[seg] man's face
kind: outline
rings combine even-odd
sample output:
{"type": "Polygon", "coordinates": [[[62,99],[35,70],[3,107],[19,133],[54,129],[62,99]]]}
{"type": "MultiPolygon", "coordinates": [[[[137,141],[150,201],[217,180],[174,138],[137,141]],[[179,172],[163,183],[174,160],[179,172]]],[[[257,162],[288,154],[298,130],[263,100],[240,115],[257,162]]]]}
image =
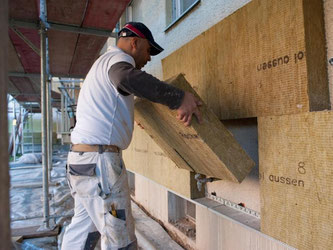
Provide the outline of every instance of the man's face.
{"type": "Polygon", "coordinates": [[[134,46],[133,51],[133,57],[135,61],[137,70],[138,69],[140,69],[145,66],[146,63],[151,60],[150,51],[150,47],[151,47],[147,39],[137,38],[136,39],[136,46],[134,46]]]}

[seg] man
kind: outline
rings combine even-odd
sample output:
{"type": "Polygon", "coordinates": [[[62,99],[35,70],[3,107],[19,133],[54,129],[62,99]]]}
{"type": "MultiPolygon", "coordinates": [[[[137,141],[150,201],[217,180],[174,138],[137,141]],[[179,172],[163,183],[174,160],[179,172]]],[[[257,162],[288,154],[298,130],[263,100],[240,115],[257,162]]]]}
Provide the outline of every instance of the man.
{"type": "Polygon", "coordinates": [[[71,135],[72,149],[68,156],[68,181],[75,201],[74,216],[64,235],[62,250],[92,249],[101,235],[102,249],[137,249],[133,220],[131,212],[129,190],[127,180],[126,170],[121,157],[121,151],[127,148],[131,140],[133,129],[133,123],[134,95],[145,98],[151,101],[160,103],[177,110],[177,118],[188,126],[194,113],[201,122],[201,115],[198,109],[199,102],[192,94],[173,87],[140,70],[155,55],[164,50],[155,42],[149,29],[143,23],[129,22],[119,33],[119,39],[116,47],[112,47],[96,61],[90,70],[85,80],[79,96],[77,110],[77,123],[71,135]]]}

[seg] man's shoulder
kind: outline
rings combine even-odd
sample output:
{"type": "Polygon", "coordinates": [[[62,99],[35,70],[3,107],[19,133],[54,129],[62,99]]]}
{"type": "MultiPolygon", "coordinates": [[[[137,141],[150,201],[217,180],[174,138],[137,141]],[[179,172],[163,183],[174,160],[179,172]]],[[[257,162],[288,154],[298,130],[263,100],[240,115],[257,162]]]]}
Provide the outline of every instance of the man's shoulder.
{"type": "Polygon", "coordinates": [[[116,46],[110,46],[106,49],[108,50],[102,55],[121,55],[131,57],[131,56],[126,53],[122,50],[116,46]]]}
{"type": "Polygon", "coordinates": [[[126,53],[122,50],[116,46],[109,46],[108,49],[102,56],[111,59],[113,63],[121,62],[125,62],[135,65],[135,62],[133,57],[126,53]]]}

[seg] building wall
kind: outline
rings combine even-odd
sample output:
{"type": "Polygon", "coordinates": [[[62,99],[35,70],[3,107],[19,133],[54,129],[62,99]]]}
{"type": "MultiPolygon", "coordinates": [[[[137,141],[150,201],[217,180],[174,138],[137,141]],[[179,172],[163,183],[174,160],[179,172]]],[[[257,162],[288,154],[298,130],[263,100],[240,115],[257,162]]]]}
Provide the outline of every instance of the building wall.
{"type": "MultiPolygon", "coordinates": [[[[211,27],[249,2],[244,0],[237,0],[233,1],[229,0],[218,1],[208,0],[202,0],[188,13],[181,19],[166,31],[168,15],[167,12],[167,0],[152,1],[134,0],[131,5],[133,21],[139,21],[145,23],[151,30],[157,43],[163,47],[164,51],[156,56],[152,57],[152,61],[145,66],[144,70],[163,80],[161,60],[211,27]]],[[[219,196],[237,203],[243,203],[248,207],[257,211],[260,211],[258,163],[249,176],[240,184],[224,181],[219,181],[207,184],[207,192],[214,193],[219,196]]],[[[226,121],[225,124],[246,151],[257,164],[258,162],[257,125],[255,120],[248,119],[238,122],[226,121]]],[[[155,144],[148,136],[143,142],[141,132],[135,129],[132,144],[128,150],[128,153],[124,152],[124,158],[135,157],[130,151],[136,151],[133,147],[142,144],[144,147],[149,149],[145,144],[155,144]]],[[[161,158],[163,166],[170,165],[169,169],[179,176],[184,176],[184,170],[174,168],[174,164],[167,159],[161,158]]],[[[138,165],[145,167],[143,162],[138,161],[138,165]]],[[[178,194],[183,195],[184,192],[179,191],[178,194]]],[[[131,169],[130,163],[126,165],[131,169]]],[[[145,152],[148,154],[154,152],[145,152]]],[[[129,162],[133,161],[128,159],[129,162]]]]}
{"type": "Polygon", "coordinates": [[[333,105],[333,53],[333,1],[331,0],[323,0],[324,4],[325,20],[325,24],[327,48],[327,57],[328,61],[331,60],[331,64],[327,62],[328,68],[328,73],[329,81],[330,93],[331,109],[333,105]]]}
{"type": "MultiPolygon", "coordinates": [[[[195,204],[196,228],[196,235],[195,239],[191,239],[183,234],[179,229],[169,222],[168,199],[168,194],[169,190],[162,186],[140,175],[135,175],[134,187],[135,185],[134,199],[148,211],[150,215],[159,221],[169,232],[179,242],[187,249],[197,249],[201,250],[208,249],[233,249],[246,250],[250,249],[257,250],[286,250],[294,248],[266,235],[255,229],[238,222],[227,215],[218,211],[215,207],[222,205],[217,202],[206,198],[191,200],[195,204]]],[[[172,211],[176,213],[177,211],[172,211]]]]}
{"type": "Polygon", "coordinates": [[[200,34],[240,8],[250,1],[248,0],[203,0],[180,20],[168,30],[164,31],[167,26],[167,17],[166,2],[172,0],[158,0],[154,1],[134,0],[131,5],[133,9],[133,21],[139,21],[145,23],[153,33],[155,41],[164,48],[164,51],[159,55],[152,58],[152,62],[143,69],[159,78],[163,78],[161,60],[200,34]]]}
{"type": "MultiPolygon", "coordinates": [[[[171,28],[166,31],[167,19],[166,0],[155,1],[133,0],[132,5],[133,21],[140,21],[144,23],[151,29],[155,39],[165,50],[159,55],[152,58],[152,62],[143,69],[159,78],[163,79],[161,60],[166,57],[185,44],[246,4],[251,1],[234,0],[223,0],[219,1],[203,0],[171,28]]],[[[196,249],[293,249],[259,232],[257,228],[248,227],[213,209],[214,205],[200,204],[199,200],[192,200],[196,205],[196,241],[187,240],[189,246],[196,249]]],[[[257,164],[248,177],[240,184],[236,184],[224,181],[219,181],[207,184],[207,191],[225,199],[238,203],[243,202],[247,207],[260,212],[260,194],[258,176],[258,136],[256,119],[241,119],[236,121],[223,121],[223,122],[250,156],[257,164]]],[[[135,175],[135,200],[146,208],[150,214],[160,220],[169,230],[177,232],[168,221],[168,192],[172,192],[182,197],[181,192],[160,185],[149,179],[140,175],[135,175]]],[[[136,128],[133,140],[137,146],[155,143],[148,137],[143,141],[136,128]]],[[[172,163],[170,163],[170,170],[175,171],[175,175],[182,175],[180,171],[171,167],[172,163]]],[[[325,0],[326,10],[330,9],[331,0],[325,0]]],[[[133,157],[135,155],[124,152],[125,163],[129,156],[133,157]]],[[[135,163],[144,168],[144,164],[139,160],[135,163]]],[[[162,163],[165,167],[167,160],[161,158],[162,163]]],[[[326,22],[331,17],[326,12],[326,22]]],[[[325,29],[330,30],[329,24],[325,29]]],[[[147,154],[154,153],[147,150],[147,154]]],[[[131,168],[129,163],[126,167],[131,168]]],[[[157,170],[160,165],[156,164],[157,170]]],[[[328,53],[332,50],[328,49],[328,53]]]]}
{"type": "MultiPolygon", "coordinates": [[[[139,21],[144,23],[152,30],[155,40],[165,49],[160,55],[153,57],[143,70],[163,80],[161,60],[206,30],[249,2],[244,0],[223,0],[219,1],[203,0],[179,21],[166,31],[167,23],[166,0],[152,1],[134,0],[131,5],[133,21],[139,21]]],[[[161,221],[167,229],[176,234],[189,249],[215,249],[225,244],[232,244],[232,240],[223,242],[213,240],[219,235],[223,235],[225,228],[221,226],[213,232],[211,225],[203,218],[209,218],[214,221],[231,226],[235,228],[233,234],[237,235],[237,229],[246,230],[238,222],[230,221],[218,213],[214,212],[205,206],[201,205],[192,200],[196,204],[197,223],[196,221],[197,233],[196,240],[187,238],[168,221],[168,192],[172,192],[183,198],[188,199],[183,190],[179,187],[179,183],[175,184],[175,189],[161,185],[139,174],[135,174],[135,194],[134,199],[140,204],[154,217],[161,221]],[[206,248],[210,246],[214,248],[206,248]]],[[[258,170],[258,136],[256,119],[245,119],[236,121],[223,121],[224,125],[233,133],[236,139],[257,164],[248,177],[240,184],[229,182],[222,180],[207,184],[207,191],[221,197],[237,203],[244,203],[247,207],[260,212],[260,200],[258,170]]],[[[149,136],[142,136],[143,131],[136,126],[134,132],[133,139],[129,149],[124,152],[124,160],[127,168],[134,172],[139,167],[146,169],[148,164],[146,160],[157,151],[164,151],[156,149],[157,145],[149,136]]],[[[288,249],[280,243],[264,236],[257,230],[251,229],[247,238],[240,242],[235,241],[233,246],[240,246],[239,250],[255,241],[270,245],[266,249],[274,248],[279,249],[288,249]]],[[[172,176],[178,177],[172,179],[179,182],[188,179],[184,175],[185,170],[176,168],[174,163],[165,157],[159,157],[160,165],[154,160],[154,170],[158,172],[160,167],[161,176],[167,170],[173,172],[172,176]]],[[[184,187],[189,184],[184,182],[184,187]]]]}

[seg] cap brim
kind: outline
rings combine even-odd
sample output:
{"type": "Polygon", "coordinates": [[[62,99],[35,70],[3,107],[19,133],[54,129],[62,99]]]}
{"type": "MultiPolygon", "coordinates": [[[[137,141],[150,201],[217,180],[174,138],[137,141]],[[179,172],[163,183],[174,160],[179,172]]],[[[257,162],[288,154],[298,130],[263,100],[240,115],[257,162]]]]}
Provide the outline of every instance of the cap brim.
{"type": "Polygon", "coordinates": [[[163,51],[164,49],[155,42],[152,42],[148,40],[151,46],[150,53],[150,55],[154,56],[157,55],[163,51]]]}

